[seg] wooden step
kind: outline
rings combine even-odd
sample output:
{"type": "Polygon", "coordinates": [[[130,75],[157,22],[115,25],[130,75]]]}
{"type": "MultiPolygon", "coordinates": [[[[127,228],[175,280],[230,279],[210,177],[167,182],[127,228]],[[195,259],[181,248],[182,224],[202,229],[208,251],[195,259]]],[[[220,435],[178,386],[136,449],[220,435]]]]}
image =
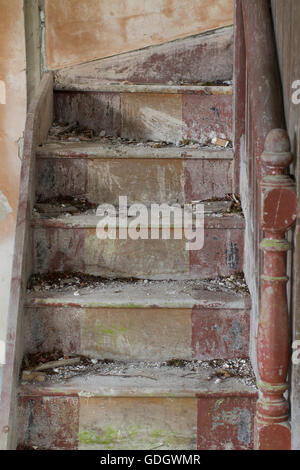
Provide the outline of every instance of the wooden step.
{"type": "Polygon", "coordinates": [[[211,148],[201,148],[166,146],[157,149],[145,144],[137,144],[112,143],[108,140],[106,144],[99,142],[62,142],[48,143],[37,150],[36,194],[38,201],[44,201],[50,198],[65,196],[70,197],[79,196],[84,197],[91,202],[98,204],[105,202],[118,205],[120,195],[127,195],[129,204],[154,202],[158,203],[176,201],[181,204],[194,200],[220,198],[232,192],[233,156],[233,149],[211,148]]]}
{"type": "Polygon", "coordinates": [[[29,354],[59,350],[67,354],[79,354],[99,359],[128,360],[148,360],[162,361],[174,358],[189,360],[204,360],[216,358],[228,359],[238,357],[248,357],[249,348],[250,298],[245,292],[217,288],[213,282],[189,281],[106,281],[91,281],[88,287],[80,288],[80,277],[74,275],[74,282],[72,286],[72,277],[57,276],[63,285],[71,282],[68,288],[59,289],[51,287],[51,283],[38,283],[26,298],[24,323],[26,341],[25,352],[29,354]]]}
{"type": "Polygon", "coordinates": [[[54,117],[57,122],[78,122],[80,126],[84,126],[96,132],[104,131],[108,134],[136,140],[165,141],[169,143],[178,143],[184,139],[190,140],[204,144],[210,143],[213,138],[223,138],[232,141],[232,86],[219,86],[124,84],[106,84],[96,79],[91,79],[69,85],[67,90],[63,84],[57,84],[54,94],[54,117]]]}
{"type": "Polygon", "coordinates": [[[230,377],[224,380],[215,378],[216,369],[207,364],[184,365],[183,367],[174,367],[156,363],[111,364],[95,365],[95,373],[82,371],[67,380],[51,377],[43,384],[22,384],[19,390],[19,443],[20,447],[35,446],[41,449],[92,449],[96,450],[149,449],[250,449],[253,445],[253,425],[255,405],[257,393],[254,385],[249,385],[242,379],[230,377]]]}
{"type": "MultiPolygon", "coordinates": [[[[185,238],[184,233],[180,231],[181,239],[174,239],[174,228],[170,228],[170,239],[162,239],[162,230],[157,226],[153,226],[149,223],[141,228],[142,233],[149,239],[119,239],[119,228],[116,232],[116,239],[101,240],[97,237],[96,228],[100,218],[95,215],[74,215],[66,214],[56,218],[47,218],[45,214],[32,220],[33,266],[33,273],[61,272],[66,271],[77,271],[100,276],[111,277],[154,279],[202,279],[220,276],[226,276],[243,271],[243,256],[244,220],[242,216],[234,214],[219,214],[206,214],[204,224],[204,245],[202,249],[189,250],[190,245],[185,238]],[[158,230],[158,239],[151,239],[151,228],[158,230]]],[[[128,223],[133,220],[129,218],[128,223]]]]}

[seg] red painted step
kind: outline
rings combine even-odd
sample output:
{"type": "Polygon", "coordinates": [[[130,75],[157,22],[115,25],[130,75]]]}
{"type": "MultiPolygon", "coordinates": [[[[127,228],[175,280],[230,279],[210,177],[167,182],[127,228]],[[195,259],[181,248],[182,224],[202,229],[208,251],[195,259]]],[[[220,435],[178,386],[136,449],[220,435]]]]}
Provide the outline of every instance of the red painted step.
{"type": "Polygon", "coordinates": [[[116,363],[97,366],[94,374],[78,375],[65,381],[53,378],[43,384],[22,384],[19,390],[19,443],[20,447],[35,446],[40,449],[90,449],[94,450],[151,449],[159,447],[160,450],[227,449],[234,450],[251,449],[253,444],[253,424],[255,405],[257,394],[255,387],[246,384],[243,379],[231,378],[219,381],[214,376],[216,369],[204,364],[175,367],[157,364],[141,363],[121,364],[116,363]]]}
{"type": "Polygon", "coordinates": [[[119,205],[119,196],[126,195],[129,204],[137,203],[168,202],[188,203],[194,200],[220,198],[233,191],[232,179],[234,160],[234,153],[232,149],[214,148],[189,145],[180,147],[163,145],[159,148],[141,143],[130,144],[116,141],[107,138],[106,144],[102,140],[91,142],[70,142],[63,140],[55,142],[51,141],[38,149],[36,166],[36,196],[39,201],[44,201],[52,198],[80,196],[95,204],[106,203],[119,205]]]}
{"type": "MultiPolygon", "coordinates": [[[[61,350],[67,354],[79,354],[99,359],[128,360],[148,360],[163,361],[175,358],[187,360],[206,360],[215,358],[230,359],[237,357],[248,357],[249,351],[250,301],[249,295],[227,290],[227,292],[207,290],[211,283],[198,281],[126,281],[97,282],[101,286],[80,288],[80,283],[59,289],[51,289],[51,284],[38,287],[27,295],[24,314],[24,329],[26,337],[25,354],[61,350]]],[[[67,283],[71,275],[66,278],[62,276],[59,282],[67,283]]]]}
{"type": "Polygon", "coordinates": [[[100,218],[94,215],[65,215],[55,218],[36,217],[32,221],[33,273],[76,271],[107,277],[114,277],[152,279],[204,279],[219,276],[226,276],[243,271],[244,220],[242,216],[233,214],[209,214],[205,215],[204,236],[204,244],[201,250],[187,250],[187,241],[182,231],[181,239],[174,239],[174,229],[170,229],[170,239],[161,239],[161,232],[159,232],[160,239],[151,239],[151,225],[142,228],[147,234],[148,239],[118,239],[118,231],[115,240],[101,240],[97,238],[96,228],[100,218]]]}

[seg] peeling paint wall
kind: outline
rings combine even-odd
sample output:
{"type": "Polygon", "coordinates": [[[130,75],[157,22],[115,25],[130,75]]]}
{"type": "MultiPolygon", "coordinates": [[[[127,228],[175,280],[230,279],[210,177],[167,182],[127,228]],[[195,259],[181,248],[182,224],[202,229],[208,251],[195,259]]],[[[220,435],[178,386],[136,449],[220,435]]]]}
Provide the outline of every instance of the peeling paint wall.
{"type": "Polygon", "coordinates": [[[23,0],[0,0],[0,95],[0,207],[0,329],[0,342],[5,339],[5,329],[8,306],[14,236],[18,193],[18,186],[20,170],[20,160],[18,156],[18,141],[22,136],[25,124],[26,106],[26,71],[23,4],[23,0]]]}
{"type": "Polygon", "coordinates": [[[233,24],[233,18],[234,0],[190,0],[186,2],[179,0],[89,0],[82,1],[74,0],[46,0],[46,59],[48,69],[56,69],[148,46],[158,44],[224,26],[233,24]]]}
{"type": "Polygon", "coordinates": [[[42,75],[44,71],[43,43],[44,31],[44,0],[24,0],[24,9],[26,53],[27,94],[27,101],[28,107],[33,98],[39,84],[42,75]]]}

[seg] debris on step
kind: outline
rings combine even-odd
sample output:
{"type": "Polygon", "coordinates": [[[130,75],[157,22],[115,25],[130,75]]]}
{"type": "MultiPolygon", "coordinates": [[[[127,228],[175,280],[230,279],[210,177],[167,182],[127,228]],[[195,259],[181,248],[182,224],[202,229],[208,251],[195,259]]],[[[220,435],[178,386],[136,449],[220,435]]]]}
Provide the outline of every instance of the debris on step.
{"type": "Polygon", "coordinates": [[[180,359],[173,359],[166,361],[165,365],[166,364],[169,367],[179,367],[183,368],[187,365],[189,361],[187,361],[180,359]]]}
{"type": "Polygon", "coordinates": [[[82,196],[59,196],[42,200],[38,200],[34,207],[35,213],[51,215],[52,216],[60,215],[62,213],[72,213],[70,214],[87,213],[94,214],[97,208],[97,204],[92,203],[86,198],[82,196]]]}
{"type": "Polygon", "coordinates": [[[84,356],[80,356],[72,357],[65,355],[60,351],[54,351],[54,352],[30,354],[24,356],[22,368],[22,382],[43,382],[51,380],[51,378],[55,377],[55,379],[62,380],[84,373],[88,373],[113,362],[113,361],[105,359],[103,360],[98,360],[88,358],[84,356]],[[49,358],[58,358],[57,360],[49,361],[49,358]]]}
{"type": "Polygon", "coordinates": [[[117,286],[123,285],[127,283],[138,282],[142,282],[141,280],[130,278],[129,279],[125,278],[117,279],[104,278],[100,276],[96,276],[88,274],[75,272],[53,272],[55,273],[39,274],[35,274],[31,276],[26,287],[29,291],[33,291],[64,290],[67,288],[71,288],[76,291],[83,288],[90,287],[96,288],[98,287],[102,287],[106,284],[116,282],[117,286]]]}
{"type": "Polygon", "coordinates": [[[232,80],[219,80],[203,82],[191,82],[182,80],[182,81],[169,82],[170,85],[174,85],[193,86],[232,86],[232,80]]]}
{"type": "Polygon", "coordinates": [[[203,289],[215,292],[220,292],[220,291],[224,292],[233,291],[236,293],[243,293],[248,296],[250,293],[243,273],[237,273],[227,277],[218,277],[210,279],[203,280],[203,289]]]}
{"type": "Polygon", "coordinates": [[[218,200],[202,200],[192,201],[191,203],[193,212],[197,212],[197,205],[200,204],[204,204],[204,213],[207,214],[231,213],[230,212],[232,206],[232,202],[226,199],[220,199],[218,200]]]}
{"type": "Polygon", "coordinates": [[[142,289],[143,294],[151,293],[156,286],[158,286],[165,291],[166,295],[171,295],[180,293],[194,295],[192,293],[201,289],[216,292],[234,293],[244,296],[249,296],[249,291],[243,273],[239,273],[226,277],[218,277],[210,279],[198,280],[184,280],[180,281],[164,280],[152,280],[132,278],[105,278],[77,272],[55,272],[44,274],[35,274],[31,276],[28,282],[27,287],[28,292],[45,292],[49,291],[62,292],[75,292],[77,295],[89,293],[96,289],[105,289],[107,286],[115,292],[122,292],[126,286],[138,287],[142,289]]]}
{"type": "MultiPolygon", "coordinates": [[[[220,145],[214,144],[209,140],[205,143],[201,143],[196,140],[192,140],[188,138],[184,138],[175,144],[167,141],[157,141],[147,140],[143,141],[121,137],[116,135],[107,135],[106,131],[102,130],[96,134],[94,130],[81,126],[76,123],[58,123],[54,122],[49,132],[48,139],[48,143],[58,140],[62,142],[91,142],[110,145],[114,146],[119,144],[140,146],[156,148],[173,147],[183,147],[196,149],[209,148],[218,148],[220,145]]],[[[228,145],[230,148],[230,141],[228,145]]]]}
{"type": "Polygon", "coordinates": [[[217,369],[208,378],[208,380],[216,379],[225,380],[231,377],[239,378],[247,385],[256,385],[256,378],[249,359],[228,359],[230,360],[217,359],[208,361],[203,361],[201,366],[208,368],[217,369]]]}
{"type": "Polygon", "coordinates": [[[44,363],[35,367],[33,371],[45,371],[51,369],[55,370],[53,369],[60,367],[74,365],[79,364],[81,361],[81,357],[77,357],[73,358],[62,358],[57,361],[52,361],[44,363]]]}
{"type": "Polygon", "coordinates": [[[230,213],[235,213],[243,215],[243,211],[242,209],[240,195],[236,193],[229,193],[226,195],[226,199],[232,202],[232,204],[230,208],[230,213]]]}
{"type": "MultiPolygon", "coordinates": [[[[187,380],[197,378],[197,374],[203,372],[207,372],[207,382],[213,379],[221,381],[231,378],[237,379],[245,385],[256,387],[256,379],[249,359],[233,359],[229,360],[217,359],[209,361],[190,361],[178,359],[174,359],[164,362],[136,361],[130,362],[101,359],[97,359],[80,356],[80,361],[76,363],[72,364],[66,362],[61,354],[61,366],[49,368],[42,373],[43,379],[38,376],[41,372],[34,371],[26,369],[22,371],[22,382],[40,382],[55,383],[68,380],[74,377],[82,376],[86,377],[91,375],[95,376],[129,378],[133,377],[156,381],[155,371],[164,371],[168,374],[173,374],[178,375],[178,370],[180,370],[179,376],[187,380]]],[[[27,355],[27,361],[31,363],[36,361],[36,355],[27,355]]],[[[46,357],[52,356],[49,352],[46,357]]],[[[27,363],[24,359],[23,364],[27,363]]]]}
{"type": "Polygon", "coordinates": [[[52,136],[56,136],[56,137],[71,133],[74,129],[78,128],[78,123],[76,122],[72,122],[74,123],[66,124],[62,123],[58,124],[54,124],[49,131],[49,135],[52,136]]]}
{"type": "Polygon", "coordinates": [[[70,356],[64,356],[62,351],[58,350],[50,352],[39,352],[34,354],[26,355],[24,356],[23,361],[22,369],[34,369],[34,368],[42,363],[44,363],[52,361],[56,361],[63,357],[65,358],[70,356]]]}
{"type": "Polygon", "coordinates": [[[19,444],[16,449],[18,451],[33,451],[44,450],[42,449],[37,446],[31,446],[20,444],[19,444]]]}
{"type": "Polygon", "coordinates": [[[162,142],[153,142],[149,141],[148,143],[147,141],[147,145],[148,145],[153,148],[160,148],[164,147],[164,143],[162,142]]]}
{"type": "Polygon", "coordinates": [[[94,135],[93,130],[82,126],[79,126],[78,122],[66,123],[58,122],[57,124],[55,121],[49,131],[49,139],[62,140],[78,141],[82,140],[85,141],[89,141],[93,139],[94,135]]]}
{"type": "Polygon", "coordinates": [[[226,139],[215,137],[211,140],[211,141],[213,145],[220,146],[226,148],[230,145],[230,141],[226,139]]]}
{"type": "Polygon", "coordinates": [[[197,201],[192,201],[191,204],[194,205],[201,203],[205,205],[205,212],[207,213],[216,214],[220,213],[223,215],[233,215],[238,214],[244,217],[243,211],[242,209],[240,195],[236,193],[227,193],[224,198],[217,198],[205,199],[197,201]]]}
{"type": "Polygon", "coordinates": [[[65,355],[60,351],[56,351],[49,353],[36,353],[38,354],[25,355],[23,359],[22,372],[22,380],[29,382],[45,382],[47,374],[51,373],[51,371],[55,372],[59,368],[67,366],[73,366],[78,364],[85,360],[85,358],[79,357],[70,357],[65,355]]]}
{"type": "Polygon", "coordinates": [[[46,374],[33,371],[29,370],[24,370],[22,373],[22,380],[28,382],[44,382],[46,379],[46,374]]]}
{"type": "MultiPolygon", "coordinates": [[[[214,380],[216,384],[220,382],[230,378],[237,378],[242,381],[245,385],[256,386],[256,379],[251,363],[249,359],[243,359],[239,358],[237,359],[217,359],[206,361],[198,361],[198,367],[201,367],[203,369],[211,370],[207,378],[208,381],[214,380]]],[[[188,361],[182,361],[186,362],[176,367],[186,367],[188,361]]],[[[187,374],[183,377],[189,377],[190,374],[187,374]]]]}
{"type": "MultiPolygon", "coordinates": [[[[97,215],[97,209],[98,205],[89,201],[85,196],[60,196],[37,201],[34,207],[34,216],[42,218],[52,218],[82,215],[97,215]]],[[[239,194],[227,194],[225,197],[208,199],[196,200],[180,205],[176,199],[165,202],[170,206],[180,207],[193,212],[198,212],[198,204],[204,205],[204,214],[220,216],[225,215],[243,215],[240,198],[239,194]]],[[[107,215],[123,217],[135,217],[133,216],[128,216],[129,207],[122,209],[116,206],[112,209],[110,204],[101,204],[101,207],[107,211],[107,215]]],[[[146,206],[149,207],[149,214],[151,209],[151,203],[146,206]]],[[[203,210],[201,205],[201,211],[203,210]]]]}

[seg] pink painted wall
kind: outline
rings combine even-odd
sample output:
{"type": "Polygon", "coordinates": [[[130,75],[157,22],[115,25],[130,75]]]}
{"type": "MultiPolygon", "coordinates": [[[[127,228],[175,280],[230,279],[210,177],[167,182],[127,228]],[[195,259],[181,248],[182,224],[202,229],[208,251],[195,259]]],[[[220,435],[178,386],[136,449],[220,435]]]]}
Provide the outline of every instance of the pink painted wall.
{"type": "Polygon", "coordinates": [[[23,6],[23,0],[0,0],[0,110],[0,234],[0,341],[4,341],[6,320],[8,305],[12,258],[18,195],[18,186],[21,162],[18,156],[18,141],[23,134],[26,112],[26,69],[23,6]]]}
{"type": "Polygon", "coordinates": [[[47,65],[49,69],[56,69],[148,46],[161,43],[196,34],[223,26],[233,24],[234,0],[100,0],[87,0],[83,1],[73,0],[46,0],[46,49],[47,65]]]}

